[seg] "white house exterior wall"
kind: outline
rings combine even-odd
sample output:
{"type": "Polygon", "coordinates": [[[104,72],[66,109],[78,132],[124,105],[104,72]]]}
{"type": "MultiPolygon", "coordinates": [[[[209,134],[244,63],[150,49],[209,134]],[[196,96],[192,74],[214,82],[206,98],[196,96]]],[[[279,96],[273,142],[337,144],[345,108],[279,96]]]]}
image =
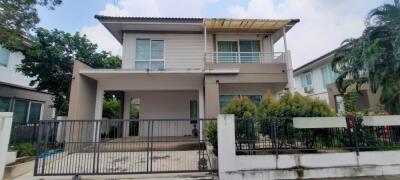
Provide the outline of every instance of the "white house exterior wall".
{"type": "MultiPolygon", "coordinates": [[[[129,33],[125,33],[123,43],[123,56],[122,69],[134,69],[134,65],[136,46],[136,39],[141,39],[164,40],[164,47],[165,69],[198,69],[203,68],[204,62],[204,34],[151,34],[129,33]]],[[[273,46],[270,37],[265,38],[265,34],[245,34],[230,33],[226,34],[215,34],[215,41],[227,41],[250,40],[260,40],[261,46],[263,52],[273,52],[273,46]]],[[[212,34],[207,34],[207,52],[213,52],[217,50],[213,44],[214,42],[212,34]]]]}
{"type": "Polygon", "coordinates": [[[327,90],[324,86],[322,72],[322,68],[330,64],[330,61],[326,63],[313,67],[311,71],[308,71],[311,73],[312,83],[312,88],[314,89],[312,93],[305,93],[303,88],[301,86],[301,77],[302,77],[304,73],[299,73],[295,74],[295,90],[303,95],[310,96],[308,97],[318,98],[328,103],[329,105],[329,98],[327,90]]]}
{"type": "Polygon", "coordinates": [[[8,83],[9,84],[21,86],[26,87],[30,87],[29,84],[31,80],[32,79],[28,77],[19,72],[16,72],[16,66],[19,65],[24,57],[22,53],[18,52],[10,52],[8,63],[8,67],[0,66],[0,82],[8,83]]]}

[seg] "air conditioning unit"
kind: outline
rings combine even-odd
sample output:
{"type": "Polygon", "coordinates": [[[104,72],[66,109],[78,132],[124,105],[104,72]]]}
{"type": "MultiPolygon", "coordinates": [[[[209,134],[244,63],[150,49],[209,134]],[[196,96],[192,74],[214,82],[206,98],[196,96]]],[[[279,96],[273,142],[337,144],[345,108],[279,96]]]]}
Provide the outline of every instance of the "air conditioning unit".
{"type": "Polygon", "coordinates": [[[313,88],[312,86],[308,86],[304,87],[304,92],[307,93],[312,93],[314,89],[313,88]]]}

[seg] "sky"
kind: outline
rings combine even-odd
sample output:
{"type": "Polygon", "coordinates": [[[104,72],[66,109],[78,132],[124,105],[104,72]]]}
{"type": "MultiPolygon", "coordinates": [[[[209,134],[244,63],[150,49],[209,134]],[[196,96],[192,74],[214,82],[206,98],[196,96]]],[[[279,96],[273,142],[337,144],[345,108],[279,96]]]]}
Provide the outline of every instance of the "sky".
{"type": "MultiPolygon", "coordinates": [[[[50,29],[57,29],[72,33],[78,32],[82,35],[86,35],[88,39],[97,44],[101,50],[111,51],[115,55],[122,55],[122,47],[117,41],[94,17],[95,14],[114,16],[179,17],[203,17],[236,18],[300,19],[300,22],[287,33],[288,48],[292,54],[293,67],[296,68],[340,46],[341,42],[347,38],[359,37],[365,27],[365,18],[370,10],[385,3],[393,3],[393,0],[63,0],[63,3],[54,10],[49,10],[45,8],[39,8],[39,16],[41,20],[38,26],[50,29]]],[[[282,42],[277,42],[277,50],[282,49],[282,42]]]]}

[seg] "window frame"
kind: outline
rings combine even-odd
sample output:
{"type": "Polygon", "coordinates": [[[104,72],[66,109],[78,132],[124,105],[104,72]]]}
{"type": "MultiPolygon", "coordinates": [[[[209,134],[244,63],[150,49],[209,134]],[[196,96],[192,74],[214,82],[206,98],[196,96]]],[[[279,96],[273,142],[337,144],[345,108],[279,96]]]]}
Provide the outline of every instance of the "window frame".
{"type": "MultiPolygon", "coordinates": [[[[234,40],[224,39],[220,39],[222,40],[217,40],[215,46],[216,46],[217,54],[218,54],[217,59],[219,56],[220,51],[219,48],[219,42],[236,42],[237,46],[237,51],[235,52],[230,52],[236,54],[235,58],[231,58],[235,60],[231,62],[235,62],[241,64],[242,64],[241,57],[241,53],[262,53],[263,51],[262,40],[260,39],[238,39],[234,40]],[[260,51],[258,52],[242,52],[240,49],[240,41],[258,41],[259,47],[260,47],[260,51]]],[[[260,64],[261,57],[259,55],[258,57],[260,58],[258,63],[243,63],[246,64],[260,64]]],[[[228,52],[223,52],[226,53],[230,53],[228,52]]],[[[219,60],[216,61],[219,62],[219,60]]],[[[252,58],[254,58],[253,56],[252,58]]]]}
{"type": "Polygon", "coordinates": [[[135,55],[134,66],[135,70],[164,70],[165,68],[166,51],[165,50],[166,48],[165,41],[164,39],[160,39],[142,38],[137,38],[135,42],[135,55]],[[139,40],[148,40],[149,42],[149,59],[147,60],[138,59],[137,56],[137,41],[139,40]],[[154,41],[162,41],[163,43],[163,51],[162,56],[163,54],[163,59],[153,59],[152,56],[152,42],[154,41]],[[162,64],[163,68],[159,69],[153,69],[152,66],[152,62],[162,62],[162,64]],[[137,68],[136,63],[138,62],[143,63],[147,63],[147,67],[149,67],[145,69],[137,68]]]}
{"type": "MultiPolygon", "coordinates": [[[[29,123],[30,113],[31,109],[31,105],[32,103],[36,103],[40,104],[40,113],[38,122],[39,121],[43,118],[44,105],[45,103],[41,101],[34,100],[21,98],[11,98],[10,103],[10,107],[9,111],[14,113],[15,109],[15,105],[17,100],[24,101],[28,101],[28,108],[26,112],[26,116],[25,119],[24,124],[34,124],[39,122],[32,123],[29,123]]],[[[14,115],[13,117],[13,126],[14,124],[14,115]]],[[[20,125],[22,124],[17,124],[20,125]]]]}
{"type": "Polygon", "coordinates": [[[313,85],[312,72],[310,71],[308,72],[306,72],[302,74],[300,78],[300,82],[301,86],[303,89],[303,91],[305,87],[308,87],[313,85]],[[306,86],[303,86],[302,79],[304,78],[306,79],[306,83],[307,83],[307,79],[306,76],[309,75],[310,77],[310,82],[311,82],[310,84],[306,84],[306,86]]]}
{"type": "Polygon", "coordinates": [[[335,72],[333,72],[332,67],[331,69],[330,65],[326,65],[322,67],[321,70],[323,84],[323,88],[326,90],[329,84],[331,84],[335,82],[337,77],[335,77],[335,72]],[[329,82],[327,84],[325,81],[323,75],[324,77],[324,73],[323,72],[326,67],[328,74],[328,78],[329,82]]]}

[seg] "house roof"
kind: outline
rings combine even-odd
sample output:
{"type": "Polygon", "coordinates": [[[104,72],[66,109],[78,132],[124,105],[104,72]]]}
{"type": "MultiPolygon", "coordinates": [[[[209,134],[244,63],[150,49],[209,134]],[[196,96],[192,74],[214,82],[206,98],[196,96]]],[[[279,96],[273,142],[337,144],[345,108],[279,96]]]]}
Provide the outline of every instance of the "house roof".
{"type": "Polygon", "coordinates": [[[340,48],[344,46],[341,46],[337,48],[309,62],[295,69],[294,72],[295,75],[301,73],[308,71],[313,67],[316,65],[322,64],[331,60],[333,59],[329,58],[330,57],[334,55],[336,51],[340,49],[340,48]]]}
{"type": "Polygon", "coordinates": [[[287,26],[286,31],[290,30],[295,24],[299,22],[299,19],[284,19],[280,20],[264,19],[237,19],[215,18],[184,18],[162,17],[115,17],[111,16],[95,15],[95,18],[99,20],[121,44],[123,40],[123,32],[152,33],[169,33],[173,32],[178,33],[196,33],[200,34],[203,33],[204,27],[209,32],[237,32],[260,33],[273,33],[287,26]]]}

